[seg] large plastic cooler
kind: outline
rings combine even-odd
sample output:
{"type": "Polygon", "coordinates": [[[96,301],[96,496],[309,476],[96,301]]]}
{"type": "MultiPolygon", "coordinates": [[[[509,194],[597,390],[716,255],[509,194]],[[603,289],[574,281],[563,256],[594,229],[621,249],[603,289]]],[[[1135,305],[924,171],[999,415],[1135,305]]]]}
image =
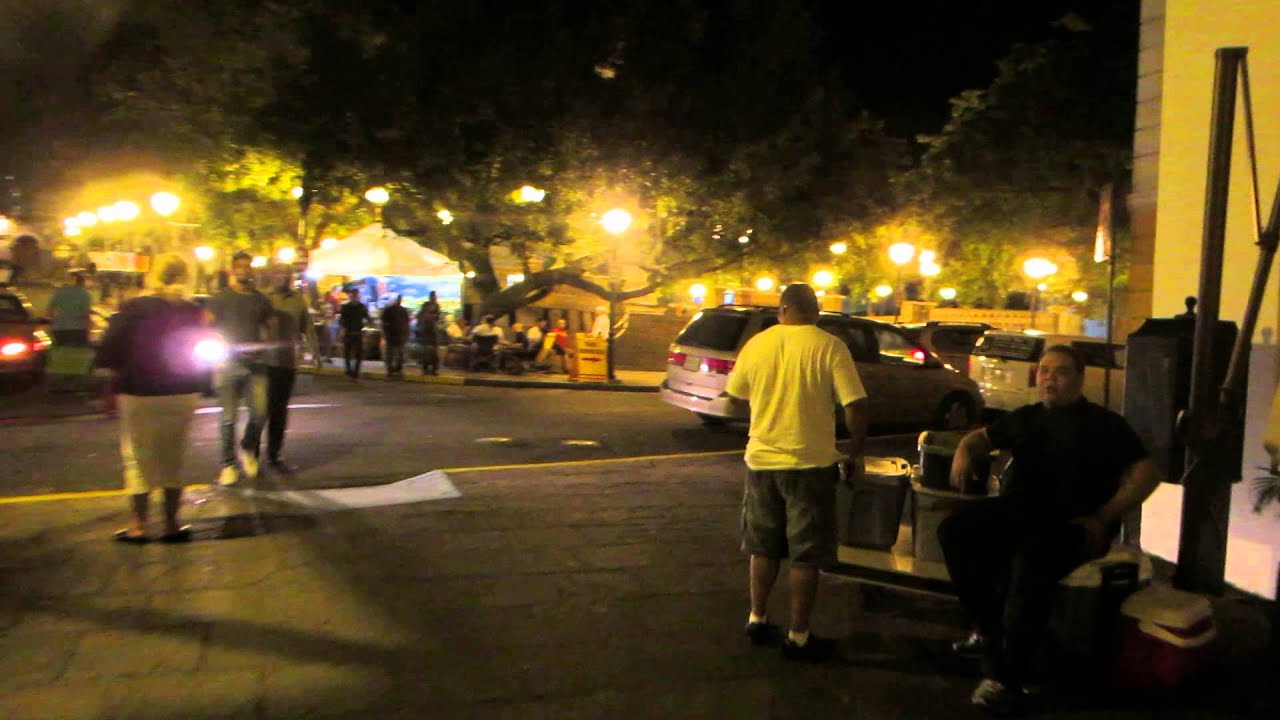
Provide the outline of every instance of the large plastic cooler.
{"type": "Polygon", "coordinates": [[[1197,674],[1205,664],[1209,647],[1218,634],[1208,598],[1161,585],[1153,585],[1131,595],[1121,606],[1122,623],[1114,674],[1117,685],[1134,690],[1160,692],[1176,689],[1197,674]]]}
{"type": "Polygon", "coordinates": [[[862,478],[843,477],[837,492],[840,531],[839,539],[842,544],[875,549],[887,549],[896,544],[911,477],[911,465],[903,458],[867,457],[864,462],[865,472],[862,478]]]}

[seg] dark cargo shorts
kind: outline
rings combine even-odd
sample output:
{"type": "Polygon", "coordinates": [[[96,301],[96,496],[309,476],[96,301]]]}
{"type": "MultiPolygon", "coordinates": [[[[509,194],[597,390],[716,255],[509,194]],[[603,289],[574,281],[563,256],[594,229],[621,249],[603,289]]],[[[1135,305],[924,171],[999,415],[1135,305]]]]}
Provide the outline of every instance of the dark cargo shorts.
{"type": "Polygon", "coordinates": [[[837,550],[836,489],[839,479],[838,466],[785,470],[746,470],[741,529],[741,547],[745,553],[773,558],[789,558],[793,565],[825,568],[835,563],[837,550]]]}

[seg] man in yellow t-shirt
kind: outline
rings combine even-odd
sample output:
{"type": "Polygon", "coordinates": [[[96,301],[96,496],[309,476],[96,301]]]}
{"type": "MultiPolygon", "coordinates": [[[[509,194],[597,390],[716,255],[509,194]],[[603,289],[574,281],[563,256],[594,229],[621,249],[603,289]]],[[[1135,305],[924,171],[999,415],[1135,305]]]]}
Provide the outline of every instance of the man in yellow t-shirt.
{"type": "Polygon", "coordinates": [[[814,290],[806,284],[792,284],[782,292],[778,324],[751,338],[741,350],[725,389],[734,400],[750,402],[750,437],[744,458],[747,466],[742,517],[742,549],[750,555],[751,610],[745,632],[757,646],[781,642],[781,653],[786,659],[820,661],[834,653],[835,641],[810,634],[810,620],[817,593],[820,569],[835,562],[837,545],[835,497],[842,454],[835,446],[835,407],[841,407],[850,434],[852,466],[860,471],[867,424],[865,392],[850,351],[838,338],[818,328],[819,305],[814,290]],[[782,558],[789,558],[790,626],[784,641],[779,627],[767,621],[767,603],[777,577],[782,558]]]}

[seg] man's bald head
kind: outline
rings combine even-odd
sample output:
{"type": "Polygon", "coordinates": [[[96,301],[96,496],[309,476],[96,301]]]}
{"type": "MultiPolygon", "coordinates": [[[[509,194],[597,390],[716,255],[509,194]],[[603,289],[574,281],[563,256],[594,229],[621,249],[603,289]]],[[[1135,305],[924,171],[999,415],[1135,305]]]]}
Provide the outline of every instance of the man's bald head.
{"type": "Polygon", "coordinates": [[[787,286],[781,294],[779,319],[784,324],[815,324],[819,314],[819,306],[816,294],[812,287],[804,283],[796,283],[787,286]]]}

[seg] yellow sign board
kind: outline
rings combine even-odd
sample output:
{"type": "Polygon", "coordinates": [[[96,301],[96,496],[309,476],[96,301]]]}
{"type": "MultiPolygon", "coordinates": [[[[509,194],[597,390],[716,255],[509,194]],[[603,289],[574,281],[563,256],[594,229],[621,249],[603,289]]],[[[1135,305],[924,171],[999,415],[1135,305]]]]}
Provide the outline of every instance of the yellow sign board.
{"type": "Polygon", "coordinates": [[[607,382],[608,376],[607,339],[583,333],[579,333],[574,336],[577,347],[577,380],[587,382],[607,382]]]}

